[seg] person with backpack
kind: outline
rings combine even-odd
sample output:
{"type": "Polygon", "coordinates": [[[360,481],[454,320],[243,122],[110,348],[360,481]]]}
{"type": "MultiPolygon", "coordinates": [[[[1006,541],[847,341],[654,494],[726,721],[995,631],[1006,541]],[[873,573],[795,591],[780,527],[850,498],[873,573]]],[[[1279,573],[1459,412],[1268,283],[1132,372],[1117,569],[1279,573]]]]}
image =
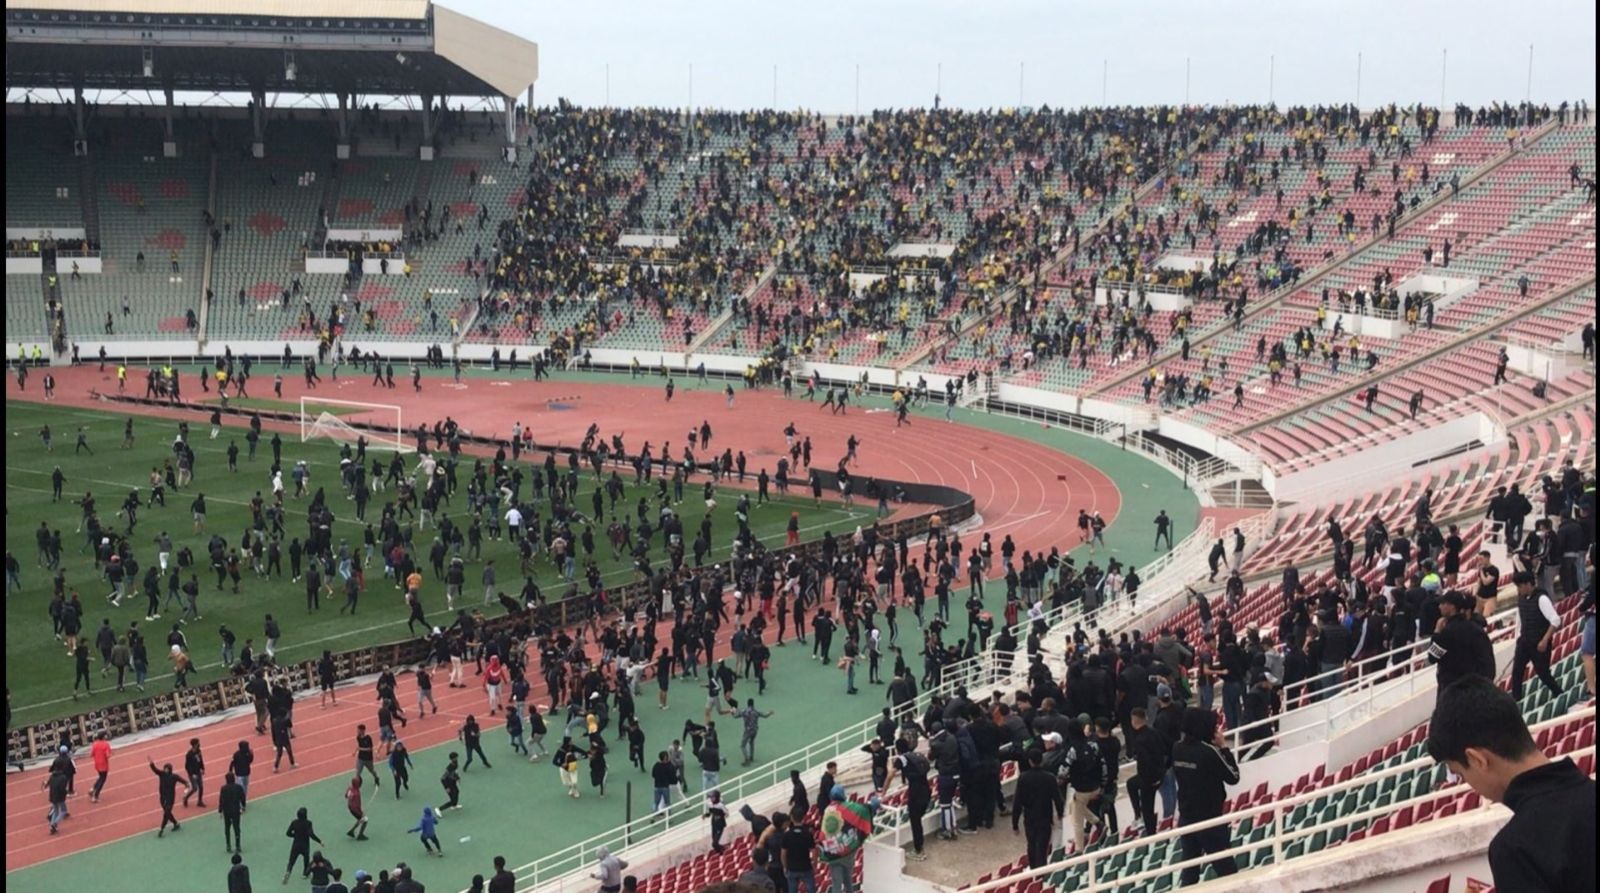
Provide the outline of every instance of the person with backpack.
{"type": "Polygon", "coordinates": [[[1064,762],[1068,785],[1071,789],[1070,802],[1072,830],[1076,854],[1084,852],[1088,842],[1088,825],[1102,825],[1096,805],[1101,796],[1104,771],[1103,759],[1099,746],[1086,736],[1091,721],[1084,713],[1068,729],[1067,753],[1064,762]]]}
{"type": "Polygon", "coordinates": [[[904,779],[907,791],[906,816],[912,835],[912,850],[906,857],[914,861],[924,861],[928,858],[924,852],[925,839],[922,818],[931,803],[932,794],[929,778],[932,766],[928,758],[914,748],[910,741],[902,737],[895,742],[895,754],[882,790],[887,791],[898,776],[904,779]]]}
{"type": "Polygon", "coordinates": [[[1095,724],[1096,736],[1093,741],[1100,751],[1102,764],[1101,796],[1097,805],[1099,815],[1112,838],[1118,833],[1118,818],[1115,804],[1122,746],[1121,741],[1112,734],[1112,724],[1109,718],[1101,717],[1095,724]]]}
{"type": "Polygon", "coordinates": [[[942,839],[954,840],[958,832],[954,803],[955,793],[959,782],[961,768],[960,749],[955,736],[947,730],[943,722],[935,721],[929,727],[929,755],[936,772],[936,787],[939,809],[939,835],[942,839]]]}

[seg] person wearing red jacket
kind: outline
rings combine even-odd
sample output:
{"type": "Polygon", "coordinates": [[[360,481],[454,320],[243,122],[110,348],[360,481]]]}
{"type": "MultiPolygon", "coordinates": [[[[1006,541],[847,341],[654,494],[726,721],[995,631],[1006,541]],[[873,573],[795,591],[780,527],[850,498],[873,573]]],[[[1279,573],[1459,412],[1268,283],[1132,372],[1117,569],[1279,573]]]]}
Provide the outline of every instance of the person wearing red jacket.
{"type": "Polygon", "coordinates": [[[112,748],[106,733],[100,732],[91,746],[91,757],[97,776],[96,782],[91,792],[91,802],[98,802],[102,790],[108,778],[112,748]]]}

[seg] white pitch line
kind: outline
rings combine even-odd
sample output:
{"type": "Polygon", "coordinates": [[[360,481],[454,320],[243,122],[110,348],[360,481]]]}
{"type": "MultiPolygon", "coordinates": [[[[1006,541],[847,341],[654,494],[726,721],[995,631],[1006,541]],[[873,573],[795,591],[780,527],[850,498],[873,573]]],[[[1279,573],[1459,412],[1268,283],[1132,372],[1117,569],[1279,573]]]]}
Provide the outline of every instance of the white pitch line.
{"type": "Polygon", "coordinates": [[[989,527],[988,529],[992,531],[1027,522],[1040,517],[1053,514],[1050,510],[1043,510],[1033,514],[989,527]]]}

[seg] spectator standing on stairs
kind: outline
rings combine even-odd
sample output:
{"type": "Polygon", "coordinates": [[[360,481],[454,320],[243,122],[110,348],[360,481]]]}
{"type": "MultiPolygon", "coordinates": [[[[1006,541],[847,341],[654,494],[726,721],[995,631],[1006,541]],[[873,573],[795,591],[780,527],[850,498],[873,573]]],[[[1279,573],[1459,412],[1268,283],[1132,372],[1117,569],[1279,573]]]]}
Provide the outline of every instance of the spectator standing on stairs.
{"type": "Polygon", "coordinates": [[[1061,789],[1051,773],[1041,768],[1042,752],[1030,750],[1027,755],[1028,768],[1019,776],[1014,795],[1012,811],[1013,833],[1024,833],[1018,826],[1025,825],[1028,868],[1032,869],[1042,867],[1049,862],[1051,837],[1054,825],[1063,817],[1065,802],[1061,789]]]}
{"type": "MultiPolygon", "coordinates": [[[[1239,783],[1240,775],[1236,759],[1227,747],[1215,714],[1200,708],[1190,707],[1183,715],[1183,738],[1173,747],[1172,760],[1178,784],[1179,827],[1198,824],[1221,816],[1228,786],[1239,783]]],[[[1231,837],[1228,824],[1221,824],[1185,833],[1180,839],[1183,860],[1196,859],[1204,855],[1225,850],[1230,846],[1231,837]]],[[[1211,866],[1218,877],[1231,876],[1238,870],[1235,861],[1231,856],[1212,861],[1211,866]]],[[[1202,864],[1192,864],[1182,868],[1180,883],[1186,887],[1198,882],[1203,870],[1202,864]]]]}
{"type": "Polygon", "coordinates": [[[1531,570],[1515,572],[1513,579],[1516,588],[1519,617],[1519,631],[1515,646],[1511,679],[1511,692],[1514,699],[1521,701],[1525,672],[1530,661],[1536,675],[1553,696],[1560,696],[1561,689],[1550,671],[1551,649],[1555,633],[1560,625],[1560,617],[1549,594],[1535,586],[1535,575],[1531,570]]]}
{"type": "Polygon", "coordinates": [[[1452,683],[1464,677],[1474,675],[1489,679],[1494,677],[1496,668],[1493,647],[1484,628],[1471,618],[1473,599],[1461,592],[1449,592],[1439,599],[1440,617],[1436,624],[1428,654],[1430,662],[1438,664],[1438,690],[1441,694],[1452,683]]]}

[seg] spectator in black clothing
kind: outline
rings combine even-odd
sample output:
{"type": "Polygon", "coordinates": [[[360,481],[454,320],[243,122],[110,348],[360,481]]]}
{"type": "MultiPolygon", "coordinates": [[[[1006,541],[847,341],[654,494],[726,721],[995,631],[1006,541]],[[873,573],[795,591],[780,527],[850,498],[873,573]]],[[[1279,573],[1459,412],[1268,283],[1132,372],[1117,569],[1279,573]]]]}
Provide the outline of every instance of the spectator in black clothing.
{"type": "Polygon", "coordinates": [[[1171,763],[1171,746],[1161,734],[1148,724],[1146,708],[1140,707],[1131,711],[1131,722],[1126,751],[1136,765],[1134,775],[1128,779],[1126,786],[1135,817],[1143,821],[1146,836],[1155,834],[1158,822],[1155,806],[1156,793],[1171,763]]]}
{"type": "Polygon", "coordinates": [[[285,836],[291,839],[291,849],[283,881],[286,885],[297,860],[301,861],[303,868],[303,875],[308,876],[310,872],[311,861],[310,854],[310,841],[315,840],[319,845],[324,843],[315,833],[313,823],[309,820],[307,808],[302,807],[297,810],[297,816],[287,828],[285,836]]]}
{"type": "Polygon", "coordinates": [[[235,853],[231,859],[231,865],[227,877],[227,883],[228,893],[252,893],[253,889],[250,878],[248,866],[244,865],[241,854],[235,853]]]}
{"type": "Polygon", "coordinates": [[[1560,695],[1561,690],[1550,670],[1552,641],[1560,623],[1560,618],[1548,593],[1535,587],[1536,577],[1532,571],[1525,570],[1514,573],[1513,580],[1516,588],[1520,626],[1513,660],[1511,692],[1514,699],[1521,700],[1525,673],[1530,662],[1536,675],[1554,697],[1560,695]]]}
{"type": "Polygon", "coordinates": [[[1048,863],[1051,850],[1050,843],[1053,826],[1064,816],[1065,802],[1062,792],[1053,775],[1041,768],[1042,753],[1034,749],[1027,754],[1029,768],[1018,778],[1012,808],[1013,831],[1020,834],[1019,824],[1025,824],[1028,865],[1030,869],[1041,867],[1048,863]]]}
{"type": "Polygon", "coordinates": [[[1438,664],[1438,689],[1441,694],[1452,683],[1465,676],[1476,675],[1490,679],[1497,675],[1493,647],[1483,626],[1473,621],[1470,616],[1473,600],[1462,592],[1449,592],[1439,599],[1440,616],[1432,636],[1432,643],[1428,653],[1430,662],[1438,664]]]}
{"type": "Polygon", "coordinates": [[[1443,689],[1431,720],[1427,745],[1429,755],[1460,776],[1484,798],[1507,805],[1513,815],[1489,844],[1488,857],[1496,889],[1512,891],[1558,891],[1596,889],[1596,785],[1568,758],[1558,762],[1549,760],[1531,737],[1516,701],[1487,678],[1467,677],[1443,689]]]}
{"type": "Polygon", "coordinates": [[[240,819],[245,807],[245,790],[239,783],[234,773],[230,772],[225,775],[225,781],[218,795],[218,811],[224,821],[225,847],[238,854],[242,846],[240,819]]]}
{"type": "Polygon", "coordinates": [[[158,779],[158,794],[162,812],[162,820],[157,837],[163,837],[169,821],[175,832],[182,829],[172,812],[176,797],[176,786],[182,784],[187,788],[189,783],[177,774],[169,762],[159,769],[151,759],[148,766],[158,779]]]}
{"type": "MultiPolygon", "coordinates": [[[[1202,708],[1193,707],[1186,709],[1183,719],[1183,738],[1173,747],[1172,760],[1178,786],[1179,826],[1199,824],[1221,816],[1228,785],[1239,783],[1240,775],[1236,759],[1227,747],[1215,714],[1202,708]]],[[[1181,837],[1182,857],[1185,862],[1229,848],[1231,836],[1228,824],[1222,823],[1186,833],[1181,837]]],[[[1238,869],[1232,856],[1212,861],[1211,866],[1218,877],[1233,875],[1238,869]]],[[[1199,880],[1204,866],[1197,863],[1182,868],[1180,879],[1182,885],[1191,885],[1199,880]]]]}
{"type": "Polygon", "coordinates": [[[493,861],[495,869],[494,875],[489,881],[487,887],[487,893],[514,893],[516,885],[516,879],[514,874],[506,868],[506,857],[497,855],[493,861]]]}

